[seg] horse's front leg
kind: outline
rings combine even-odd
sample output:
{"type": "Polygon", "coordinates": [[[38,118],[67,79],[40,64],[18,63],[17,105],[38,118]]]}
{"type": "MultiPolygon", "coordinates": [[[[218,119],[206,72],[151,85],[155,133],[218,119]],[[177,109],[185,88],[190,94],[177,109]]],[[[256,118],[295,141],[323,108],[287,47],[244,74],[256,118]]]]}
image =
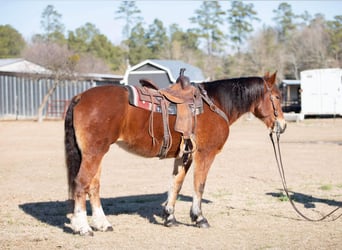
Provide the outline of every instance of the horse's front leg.
{"type": "Polygon", "coordinates": [[[208,173],[215,156],[214,154],[204,154],[196,151],[195,159],[194,178],[194,193],[192,205],[190,212],[191,221],[195,222],[198,227],[202,228],[206,228],[210,227],[210,226],[207,220],[203,215],[201,206],[202,202],[202,198],[208,173]]]}
{"type": "Polygon", "coordinates": [[[173,174],[173,178],[171,186],[168,192],[168,197],[167,202],[164,208],[164,225],[169,227],[172,226],[177,225],[177,222],[174,214],[175,210],[175,206],[176,200],[181,189],[186,175],[191,165],[192,161],[192,159],[190,159],[184,167],[182,159],[175,159],[174,166],[173,174]]]}

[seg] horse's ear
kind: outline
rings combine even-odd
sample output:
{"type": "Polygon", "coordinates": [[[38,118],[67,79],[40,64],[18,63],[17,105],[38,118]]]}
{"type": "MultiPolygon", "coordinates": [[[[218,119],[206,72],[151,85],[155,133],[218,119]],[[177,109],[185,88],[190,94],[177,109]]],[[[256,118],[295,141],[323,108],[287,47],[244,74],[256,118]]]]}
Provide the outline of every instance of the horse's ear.
{"type": "Polygon", "coordinates": [[[268,71],[263,78],[267,81],[268,85],[269,86],[271,87],[272,86],[276,83],[276,79],[277,71],[275,71],[271,76],[268,71]]]}
{"type": "Polygon", "coordinates": [[[276,70],[270,77],[270,81],[272,84],[273,86],[276,82],[277,72],[276,70]]]}

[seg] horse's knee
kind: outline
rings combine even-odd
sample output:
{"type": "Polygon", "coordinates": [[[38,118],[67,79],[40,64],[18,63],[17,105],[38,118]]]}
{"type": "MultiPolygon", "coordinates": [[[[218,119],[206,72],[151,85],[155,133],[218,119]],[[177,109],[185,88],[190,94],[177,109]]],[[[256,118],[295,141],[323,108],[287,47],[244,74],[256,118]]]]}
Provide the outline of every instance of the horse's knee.
{"type": "Polygon", "coordinates": [[[100,186],[98,182],[95,183],[93,181],[87,190],[87,192],[90,198],[93,197],[97,198],[98,196],[99,198],[100,186]]]}
{"type": "Polygon", "coordinates": [[[89,191],[89,184],[87,185],[78,181],[77,182],[77,178],[75,181],[75,187],[73,196],[76,202],[80,200],[85,200],[87,195],[89,191]]]}
{"type": "Polygon", "coordinates": [[[89,169],[85,167],[89,165],[84,164],[83,166],[82,164],[78,174],[74,181],[75,183],[75,192],[83,193],[87,194],[94,193],[92,194],[98,193],[98,192],[100,185],[99,177],[100,175],[100,168],[92,169],[92,171],[88,170],[89,169]]]}

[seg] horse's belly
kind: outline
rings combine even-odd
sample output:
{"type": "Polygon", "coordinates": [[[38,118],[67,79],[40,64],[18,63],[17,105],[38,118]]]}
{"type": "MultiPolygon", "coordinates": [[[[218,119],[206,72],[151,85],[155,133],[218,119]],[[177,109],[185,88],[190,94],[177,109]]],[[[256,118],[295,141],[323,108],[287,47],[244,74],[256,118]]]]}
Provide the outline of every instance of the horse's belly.
{"type": "Polygon", "coordinates": [[[148,145],[143,145],[135,143],[132,143],[119,139],[116,143],[118,146],[126,151],[142,156],[147,157],[156,157],[158,154],[158,149],[152,147],[152,148],[148,145]]]}

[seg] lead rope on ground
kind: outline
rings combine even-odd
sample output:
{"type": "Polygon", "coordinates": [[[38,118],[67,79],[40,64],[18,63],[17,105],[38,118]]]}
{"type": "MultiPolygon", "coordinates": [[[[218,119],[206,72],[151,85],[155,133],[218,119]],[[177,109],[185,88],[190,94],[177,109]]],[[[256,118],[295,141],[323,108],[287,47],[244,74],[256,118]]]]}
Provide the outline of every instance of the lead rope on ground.
{"type": "MultiPolygon", "coordinates": [[[[272,143],[276,161],[277,163],[278,171],[280,175],[284,191],[292,206],[295,211],[303,218],[309,221],[315,222],[322,221],[326,219],[331,216],[338,210],[342,207],[340,206],[334,209],[329,213],[325,215],[318,219],[313,219],[306,216],[297,208],[289,193],[285,176],[282,160],[280,146],[280,142],[279,144],[280,138],[280,133],[276,133],[277,139],[277,146],[278,152],[277,152],[274,141],[273,136],[273,135],[272,131],[269,135],[272,143]]],[[[336,220],[342,216],[342,213],[336,217],[331,219],[331,221],[335,221],[336,220]]]]}

